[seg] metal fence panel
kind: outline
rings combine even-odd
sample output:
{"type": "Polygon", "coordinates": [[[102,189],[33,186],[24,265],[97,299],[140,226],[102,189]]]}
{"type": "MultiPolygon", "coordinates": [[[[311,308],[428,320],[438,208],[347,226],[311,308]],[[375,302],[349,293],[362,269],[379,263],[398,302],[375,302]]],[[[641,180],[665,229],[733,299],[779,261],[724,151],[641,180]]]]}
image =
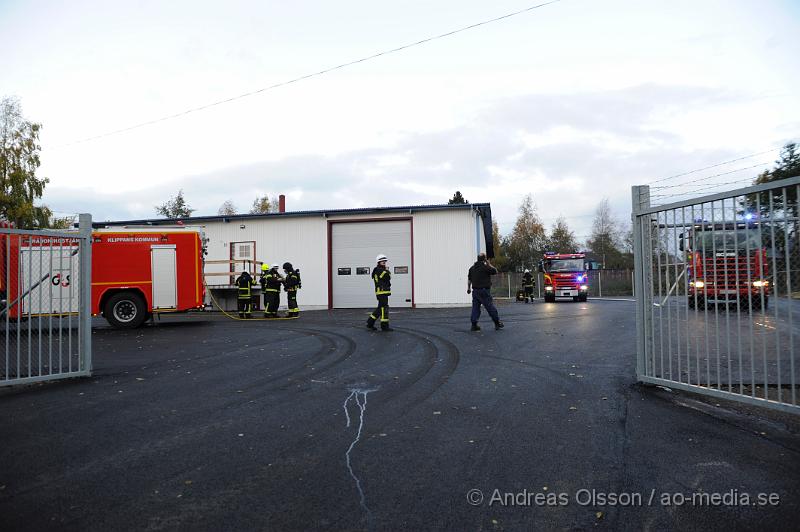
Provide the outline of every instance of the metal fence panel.
{"type": "MultiPolygon", "coordinates": [[[[588,294],[589,298],[610,297],[634,297],[634,271],[629,269],[603,269],[587,271],[589,289],[588,294]]],[[[522,282],[523,272],[499,272],[493,279],[491,291],[493,297],[514,299],[518,290],[522,290],[522,282]]],[[[538,299],[542,299],[543,278],[541,273],[533,272],[536,283],[534,290],[534,296],[538,299]]]]}
{"type": "Polygon", "coordinates": [[[800,314],[800,236],[798,232],[800,176],[776,182],[656,207],[649,205],[649,187],[633,187],[632,195],[637,317],[637,375],[641,381],[798,412],[798,387],[800,364],[795,353],[795,330],[800,314]]]}
{"type": "Polygon", "coordinates": [[[80,215],[80,232],[65,232],[0,228],[0,337],[0,386],[22,384],[71,377],[90,376],[91,369],[91,216],[80,215]]]}

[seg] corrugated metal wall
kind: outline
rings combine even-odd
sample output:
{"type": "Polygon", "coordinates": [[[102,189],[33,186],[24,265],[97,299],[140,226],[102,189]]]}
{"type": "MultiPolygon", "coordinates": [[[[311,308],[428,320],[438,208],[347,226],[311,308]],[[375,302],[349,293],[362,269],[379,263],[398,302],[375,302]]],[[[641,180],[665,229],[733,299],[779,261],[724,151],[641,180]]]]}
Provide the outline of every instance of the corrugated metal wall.
{"type": "MultiPolygon", "coordinates": [[[[417,306],[432,306],[465,305],[471,304],[471,296],[466,294],[467,278],[467,271],[474,262],[477,251],[475,213],[471,210],[460,209],[449,211],[425,211],[414,213],[415,300],[417,306]]],[[[480,241],[484,240],[481,228],[480,241]]]]}
{"type": "MultiPolygon", "coordinates": [[[[203,226],[208,240],[208,260],[229,260],[231,242],[256,241],[256,260],[268,262],[290,262],[301,271],[303,286],[299,298],[300,308],[328,308],[328,269],[327,230],[328,220],[382,218],[409,216],[408,212],[379,215],[333,216],[329,218],[321,216],[252,219],[228,222],[209,222],[203,226]]],[[[476,223],[476,215],[471,209],[413,212],[415,302],[419,306],[469,305],[471,300],[466,293],[466,277],[469,266],[474,262],[479,247],[485,247],[482,226],[476,223]]],[[[207,265],[206,271],[226,271],[226,267],[207,265]]],[[[209,285],[225,281],[226,277],[209,277],[209,285]]]]}
{"type": "MultiPolygon", "coordinates": [[[[230,256],[230,242],[249,241],[256,241],[255,260],[271,263],[278,262],[282,264],[288,261],[301,271],[302,289],[298,298],[301,308],[327,308],[327,223],[325,217],[314,217],[289,217],[281,219],[251,219],[226,223],[222,222],[212,222],[204,225],[206,236],[209,240],[207,245],[208,251],[207,260],[228,260],[230,256]]],[[[227,271],[224,266],[206,265],[206,271],[227,271]]],[[[209,277],[209,284],[214,284],[225,277],[209,277]]],[[[282,293],[282,304],[285,304],[285,295],[282,293]]]]}

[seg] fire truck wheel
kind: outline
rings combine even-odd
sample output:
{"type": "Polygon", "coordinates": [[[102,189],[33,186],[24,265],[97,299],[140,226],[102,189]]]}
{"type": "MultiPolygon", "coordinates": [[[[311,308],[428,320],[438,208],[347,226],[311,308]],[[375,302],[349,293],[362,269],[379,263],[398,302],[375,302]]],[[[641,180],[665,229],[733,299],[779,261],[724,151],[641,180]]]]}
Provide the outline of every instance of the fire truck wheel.
{"type": "Polygon", "coordinates": [[[578,297],[579,302],[587,302],[587,294],[582,294],[584,295],[579,296],[579,299],[578,297]]]}
{"type": "Polygon", "coordinates": [[[138,294],[131,292],[120,292],[110,297],[105,306],[104,311],[104,316],[109,323],[116,328],[134,328],[138,327],[145,321],[147,314],[144,301],[138,294]]]}
{"type": "Polygon", "coordinates": [[[544,301],[547,303],[554,303],[555,301],[555,297],[554,295],[552,296],[546,294],[544,297],[544,301]]]}

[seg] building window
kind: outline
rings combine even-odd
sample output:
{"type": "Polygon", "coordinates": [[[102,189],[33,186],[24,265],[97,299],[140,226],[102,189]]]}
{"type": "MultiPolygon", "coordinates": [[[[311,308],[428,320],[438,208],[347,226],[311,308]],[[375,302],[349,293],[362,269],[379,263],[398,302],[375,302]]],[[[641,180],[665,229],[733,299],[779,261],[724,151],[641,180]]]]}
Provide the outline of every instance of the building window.
{"type": "Polygon", "coordinates": [[[351,275],[351,268],[338,268],[337,274],[340,275],[351,275]]]}
{"type": "Polygon", "coordinates": [[[408,266],[395,266],[394,269],[394,273],[397,274],[408,274],[409,269],[408,266]]]}
{"type": "Polygon", "coordinates": [[[357,275],[369,275],[370,271],[369,267],[357,267],[356,272],[357,275]]]}

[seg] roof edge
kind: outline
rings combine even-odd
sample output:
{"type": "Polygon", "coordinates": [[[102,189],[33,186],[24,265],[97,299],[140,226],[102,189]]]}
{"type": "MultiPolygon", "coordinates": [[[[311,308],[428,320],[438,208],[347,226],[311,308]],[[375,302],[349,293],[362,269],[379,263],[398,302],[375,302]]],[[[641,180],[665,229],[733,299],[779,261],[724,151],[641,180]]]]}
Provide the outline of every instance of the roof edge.
{"type": "Polygon", "coordinates": [[[158,218],[131,220],[118,220],[99,222],[93,222],[93,227],[103,227],[109,225],[173,225],[179,222],[190,225],[200,222],[210,222],[219,221],[228,222],[241,220],[317,216],[398,212],[408,212],[432,210],[471,209],[481,208],[491,210],[491,203],[467,203],[459,204],[420,205],[388,207],[375,207],[344,209],[297,211],[292,211],[280,213],[252,214],[219,215],[199,216],[180,218],[158,218]]]}

